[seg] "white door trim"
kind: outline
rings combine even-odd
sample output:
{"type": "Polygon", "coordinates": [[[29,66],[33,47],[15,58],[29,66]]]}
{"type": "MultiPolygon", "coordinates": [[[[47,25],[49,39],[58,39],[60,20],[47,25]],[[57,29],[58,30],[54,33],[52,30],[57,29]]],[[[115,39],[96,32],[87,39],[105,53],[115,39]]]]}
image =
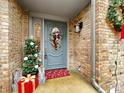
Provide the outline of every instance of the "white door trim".
{"type": "Polygon", "coordinates": [[[69,71],[69,20],[67,23],[67,68],[69,71]]]}
{"type": "Polygon", "coordinates": [[[43,62],[43,68],[44,66],[44,18],[42,18],[42,25],[43,35],[42,33],[43,37],[42,35],[43,39],[42,37],[43,41],[43,54],[42,52],[43,56],[42,54],[43,62]]]}

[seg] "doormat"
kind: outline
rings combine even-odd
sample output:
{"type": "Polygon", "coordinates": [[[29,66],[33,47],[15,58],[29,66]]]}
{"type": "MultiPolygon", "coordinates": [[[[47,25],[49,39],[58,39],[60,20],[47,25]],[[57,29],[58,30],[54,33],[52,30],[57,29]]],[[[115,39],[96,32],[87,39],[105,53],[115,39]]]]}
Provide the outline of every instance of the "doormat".
{"type": "Polygon", "coordinates": [[[59,69],[47,70],[45,72],[46,79],[50,79],[63,77],[68,76],[70,75],[69,71],[65,68],[61,68],[63,69],[59,69]]]}

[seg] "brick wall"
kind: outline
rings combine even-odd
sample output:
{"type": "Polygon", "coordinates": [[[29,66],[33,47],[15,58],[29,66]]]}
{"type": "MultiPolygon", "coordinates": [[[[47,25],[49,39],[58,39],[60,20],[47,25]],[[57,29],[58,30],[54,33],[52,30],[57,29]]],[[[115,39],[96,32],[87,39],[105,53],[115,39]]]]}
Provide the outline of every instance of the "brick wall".
{"type": "Polygon", "coordinates": [[[88,5],[80,14],[70,21],[69,39],[69,45],[70,43],[69,51],[70,55],[69,53],[70,59],[69,57],[70,61],[70,69],[75,69],[79,67],[77,66],[81,66],[80,71],[81,75],[87,80],[90,81],[91,73],[91,63],[90,59],[91,51],[90,53],[91,47],[91,5],[88,5]],[[83,23],[83,27],[80,33],[76,33],[74,32],[75,30],[74,26],[78,21],[82,21],[83,23]]]}
{"type": "MultiPolygon", "coordinates": [[[[105,19],[106,19],[107,8],[104,4],[109,4],[106,2],[107,3],[103,2],[103,4],[100,4],[100,2],[98,1],[95,3],[97,4],[96,11],[96,36],[97,40],[96,51],[96,56],[97,64],[96,62],[97,67],[96,65],[97,69],[96,67],[97,73],[97,80],[100,85],[106,90],[108,91],[106,92],[110,91],[108,90],[110,87],[110,85],[109,85],[111,82],[112,77],[111,77],[112,75],[109,68],[110,68],[109,54],[109,50],[108,48],[110,47],[110,43],[114,43],[113,42],[109,42],[112,36],[113,38],[114,36],[114,35],[111,30],[106,30],[110,28],[108,27],[105,19]]],[[[114,41],[114,39],[111,40],[114,41]]],[[[111,48],[110,49],[111,51],[111,48]]]]}
{"type": "Polygon", "coordinates": [[[8,90],[8,89],[5,85],[4,87],[5,84],[3,83],[5,83],[9,84],[7,82],[9,81],[7,77],[8,77],[8,71],[9,67],[8,62],[8,51],[9,53],[8,48],[8,21],[9,23],[8,16],[8,1],[6,0],[0,0],[0,93],[6,93],[2,91],[4,91],[4,89],[8,90]],[[4,81],[3,79],[4,77],[4,81]]]}
{"type": "Polygon", "coordinates": [[[96,48],[97,56],[96,61],[97,59],[97,80],[100,85],[105,89],[107,93],[109,93],[110,89],[114,88],[116,87],[116,83],[115,70],[116,69],[115,62],[117,60],[118,66],[117,72],[118,78],[118,82],[117,93],[124,93],[124,82],[123,77],[124,79],[124,58],[123,51],[119,49],[121,49],[121,48],[120,44],[117,44],[117,40],[119,39],[119,35],[120,33],[115,32],[109,25],[106,20],[106,18],[108,6],[109,3],[107,2],[110,0],[96,0],[96,23],[97,43],[96,48]],[[117,54],[118,54],[118,58],[117,58],[117,54]],[[119,52],[116,51],[118,50],[119,52]],[[117,47],[118,45],[118,49],[117,47]]]}
{"type": "MultiPolygon", "coordinates": [[[[117,41],[119,38],[120,33],[115,32],[109,25],[106,20],[106,18],[108,7],[108,0],[103,0],[105,1],[100,0],[96,0],[96,71],[97,81],[104,90],[108,93],[109,93],[111,89],[116,87],[116,80],[115,71],[116,67],[115,63],[116,59],[118,63],[117,67],[119,68],[117,69],[118,81],[117,92],[119,93],[123,93],[124,89],[123,91],[124,79],[123,81],[124,75],[124,60],[123,62],[124,56],[124,52],[121,48],[120,44],[117,44],[117,41]],[[117,59],[117,54],[118,54],[118,58],[117,59]],[[117,45],[118,46],[118,50],[117,47],[117,45]],[[117,51],[117,50],[120,51],[118,52],[117,51]]],[[[84,9],[81,13],[72,20],[70,21],[69,40],[70,47],[69,48],[70,65],[70,69],[75,69],[79,66],[81,65],[81,73],[83,77],[90,81],[91,73],[91,62],[90,58],[91,54],[90,50],[91,48],[91,38],[90,40],[91,32],[91,16],[90,14],[91,10],[91,6],[89,5],[88,7],[84,9]],[[74,33],[75,28],[74,27],[75,23],[80,20],[84,23],[84,24],[83,28],[80,34],[80,36],[78,33],[74,33]]]]}
{"type": "Polygon", "coordinates": [[[16,68],[20,67],[20,65],[22,61],[22,46],[25,39],[28,35],[28,14],[27,12],[22,10],[20,6],[17,4],[16,0],[0,0],[0,83],[0,93],[11,93],[11,88],[12,76],[12,72],[14,72],[16,68]]]}
{"type": "MultiPolygon", "coordinates": [[[[11,93],[11,79],[12,77],[11,74],[18,66],[19,68],[22,61],[22,47],[24,43],[24,41],[28,36],[28,13],[25,11],[17,4],[16,0],[0,0],[0,83],[0,93],[11,93]]],[[[108,7],[108,0],[104,0],[104,1],[100,0],[96,0],[96,6],[97,4],[96,11],[96,36],[97,40],[96,49],[96,62],[97,80],[100,85],[107,91],[107,93],[109,92],[111,88],[115,88],[116,83],[115,70],[115,62],[117,55],[117,45],[119,45],[119,50],[118,65],[117,74],[118,72],[118,93],[123,93],[124,86],[124,79],[123,81],[124,75],[124,64],[123,59],[124,57],[123,52],[120,48],[120,44],[116,44],[120,33],[115,32],[108,24],[105,19],[106,19],[106,15],[108,7]]],[[[80,14],[70,21],[69,38],[69,51],[70,69],[75,69],[79,67],[77,66],[81,66],[80,71],[81,75],[89,81],[90,81],[91,73],[91,62],[90,58],[91,54],[90,50],[91,50],[91,21],[91,5],[88,5],[80,14]],[[83,23],[83,28],[80,34],[78,33],[74,33],[75,29],[74,27],[75,23],[79,21],[80,19],[83,23]]]]}

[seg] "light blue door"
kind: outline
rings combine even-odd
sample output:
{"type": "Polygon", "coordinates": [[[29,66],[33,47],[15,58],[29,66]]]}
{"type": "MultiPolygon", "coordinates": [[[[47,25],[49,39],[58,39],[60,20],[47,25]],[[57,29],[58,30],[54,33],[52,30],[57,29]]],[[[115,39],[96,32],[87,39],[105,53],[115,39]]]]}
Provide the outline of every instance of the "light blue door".
{"type": "Polygon", "coordinates": [[[44,58],[45,58],[44,61],[45,67],[47,70],[50,69],[65,68],[67,68],[67,23],[63,22],[53,21],[49,20],[45,20],[44,23],[44,47],[45,52],[44,55],[45,53],[44,58]]]}

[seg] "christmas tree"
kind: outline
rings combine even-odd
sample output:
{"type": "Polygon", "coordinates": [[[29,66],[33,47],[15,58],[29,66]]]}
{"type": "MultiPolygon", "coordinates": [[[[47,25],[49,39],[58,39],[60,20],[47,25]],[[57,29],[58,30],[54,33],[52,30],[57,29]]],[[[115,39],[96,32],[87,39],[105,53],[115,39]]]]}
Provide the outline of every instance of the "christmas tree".
{"type": "Polygon", "coordinates": [[[22,65],[23,75],[32,74],[36,74],[38,71],[38,67],[40,63],[41,65],[41,60],[39,56],[39,52],[37,43],[35,43],[37,42],[32,39],[28,39],[25,41],[24,52],[24,61],[22,65]]]}

